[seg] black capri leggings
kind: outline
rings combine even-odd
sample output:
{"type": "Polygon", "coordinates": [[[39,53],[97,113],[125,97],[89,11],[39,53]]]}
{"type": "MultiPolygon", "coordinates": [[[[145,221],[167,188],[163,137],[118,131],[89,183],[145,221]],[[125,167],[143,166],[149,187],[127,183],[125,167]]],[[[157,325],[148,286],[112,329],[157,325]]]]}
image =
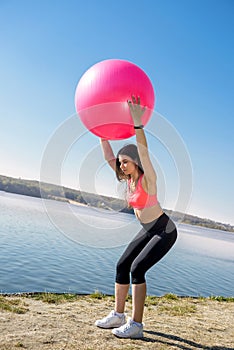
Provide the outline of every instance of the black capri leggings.
{"type": "Polygon", "coordinates": [[[151,223],[142,224],[142,229],[130,243],[117,263],[116,274],[116,283],[123,284],[130,284],[130,272],[133,285],[134,284],[140,284],[145,282],[145,273],[155,264],[168,252],[175,242],[177,237],[177,231],[174,223],[164,212],[158,219],[151,223]]]}

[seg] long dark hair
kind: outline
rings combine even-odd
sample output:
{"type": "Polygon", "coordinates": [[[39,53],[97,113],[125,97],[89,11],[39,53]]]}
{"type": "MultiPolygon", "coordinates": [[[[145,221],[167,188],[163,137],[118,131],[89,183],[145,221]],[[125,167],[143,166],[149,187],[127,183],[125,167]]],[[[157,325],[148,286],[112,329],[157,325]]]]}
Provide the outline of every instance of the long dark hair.
{"type": "Polygon", "coordinates": [[[116,158],[116,176],[119,181],[126,180],[130,177],[129,176],[124,174],[121,169],[120,167],[119,156],[121,155],[125,155],[131,158],[136,164],[141,173],[145,173],[144,172],[140,159],[137,147],[135,144],[127,144],[118,151],[116,158]]]}

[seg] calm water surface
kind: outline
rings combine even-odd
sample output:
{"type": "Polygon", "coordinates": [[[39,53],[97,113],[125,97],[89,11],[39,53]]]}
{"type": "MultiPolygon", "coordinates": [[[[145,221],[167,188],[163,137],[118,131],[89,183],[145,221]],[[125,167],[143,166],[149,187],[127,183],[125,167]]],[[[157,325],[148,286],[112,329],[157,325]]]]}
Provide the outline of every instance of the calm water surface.
{"type": "MultiPolygon", "coordinates": [[[[114,294],[115,264],[129,241],[140,227],[132,215],[117,213],[112,214],[106,211],[71,205],[69,207],[73,214],[73,219],[68,215],[67,204],[54,201],[46,201],[53,213],[53,220],[48,215],[41,199],[0,192],[0,293],[9,293],[43,291],[52,292],[91,293],[96,290],[109,294],[114,294]],[[75,216],[80,219],[73,220],[75,216]]],[[[178,224],[178,240],[170,252],[156,265],[147,274],[148,294],[161,295],[168,293],[174,293],[178,295],[203,296],[217,295],[234,296],[234,234],[217,230],[213,230],[187,225],[178,224]]]]}

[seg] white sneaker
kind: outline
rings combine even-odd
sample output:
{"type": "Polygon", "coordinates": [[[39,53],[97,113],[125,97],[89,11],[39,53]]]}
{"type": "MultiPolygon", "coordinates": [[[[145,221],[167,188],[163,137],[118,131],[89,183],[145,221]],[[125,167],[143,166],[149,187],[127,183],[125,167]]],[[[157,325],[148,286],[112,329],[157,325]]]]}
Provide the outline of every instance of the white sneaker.
{"type": "Polygon", "coordinates": [[[127,323],[118,328],[113,329],[112,332],[115,336],[122,338],[133,338],[135,339],[144,337],[143,336],[143,324],[139,325],[138,325],[131,319],[129,319],[127,323]]]}
{"type": "Polygon", "coordinates": [[[100,320],[97,320],[95,323],[95,325],[101,328],[106,328],[104,329],[119,327],[125,324],[126,322],[126,317],[124,313],[123,314],[122,316],[118,316],[115,312],[114,309],[113,311],[111,311],[109,315],[106,317],[100,320]]]}

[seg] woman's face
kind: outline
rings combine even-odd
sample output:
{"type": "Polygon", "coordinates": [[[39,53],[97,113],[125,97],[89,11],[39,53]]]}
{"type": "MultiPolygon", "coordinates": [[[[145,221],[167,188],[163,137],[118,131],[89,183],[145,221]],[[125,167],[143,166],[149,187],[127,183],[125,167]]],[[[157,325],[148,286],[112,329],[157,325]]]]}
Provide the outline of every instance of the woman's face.
{"type": "Polygon", "coordinates": [[[120,168],[124,174],[125,175],[131,175],[136,170],[137,166],[133,159],[126,155],[119,155],[120,168]]]}

